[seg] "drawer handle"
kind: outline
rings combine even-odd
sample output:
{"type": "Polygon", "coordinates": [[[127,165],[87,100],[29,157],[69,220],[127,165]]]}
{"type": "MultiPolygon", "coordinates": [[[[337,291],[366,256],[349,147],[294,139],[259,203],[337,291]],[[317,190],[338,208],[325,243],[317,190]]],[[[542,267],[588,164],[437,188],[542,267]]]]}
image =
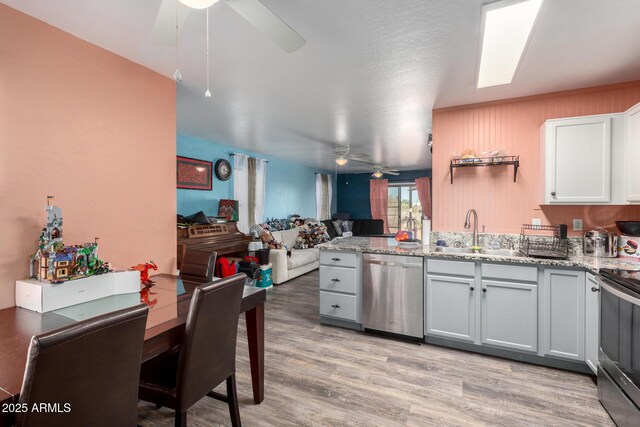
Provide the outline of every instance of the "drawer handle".
{"type": "Polygon", "coordinates": [[[591,291],[594,292],[599,292],[599,289],[594,286],[594,287],[591,288],[591,291]]]}
{"type": "Polygon", "coordinates": [[[340,282],[340,279],[335,278],[330,280],[335,283],[337,282],[340,282]]]}
{"type": "Polygon", "coordinates": [[[330,306],[333,308],[336,309],[342,308],[337,304],[335,304],[330,306]]]}
{"type": "Polygon", "coordinates": [[[332,258],[332,262],[333,261],[337,262],[341,260],[340,258],[332,258]]]}

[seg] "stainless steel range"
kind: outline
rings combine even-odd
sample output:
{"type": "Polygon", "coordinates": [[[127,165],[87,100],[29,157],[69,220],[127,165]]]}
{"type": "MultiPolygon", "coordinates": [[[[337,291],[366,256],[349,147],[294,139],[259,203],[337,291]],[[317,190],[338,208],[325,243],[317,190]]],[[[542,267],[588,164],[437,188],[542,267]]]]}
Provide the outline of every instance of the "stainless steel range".
{"type": "Polygon", "coordinates": [[[640,426],[640,272],[632,271],[601,269],[600,274],[601,278],[600,313],[600,342],[598,378],[598,393],[601,403],[618,426],[640,426]]]}

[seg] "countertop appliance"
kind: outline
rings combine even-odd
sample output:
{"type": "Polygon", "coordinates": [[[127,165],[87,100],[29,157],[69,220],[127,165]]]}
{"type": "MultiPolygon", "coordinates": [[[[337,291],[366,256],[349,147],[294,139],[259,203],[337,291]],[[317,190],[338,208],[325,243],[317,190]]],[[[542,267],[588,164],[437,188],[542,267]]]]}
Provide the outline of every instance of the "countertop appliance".
{"type": "Polygon", "coordinates": [[[614,233],[611,233],[601,228],[596,229],[584,233],[583,242],[583,253],[587,256],[611,258],[617,257],[618,235],[614,233]]]}
{"type": "Polygon", "coordinates": [[[602,404],[616,424],[620,427],[629,426],[638,426],[640,422],[640,271],[633,271],[609,269],[600,269],[600,340],[598,382],[598,395],[602,404]]]}
{"type": "Polygon", "coordinates": [[[403,336],[424,339],[423,282],[424,278],[422,257],[374,254],[364,253],[363,258],[363,325],[365,329],[380,331],[403,336]]]}

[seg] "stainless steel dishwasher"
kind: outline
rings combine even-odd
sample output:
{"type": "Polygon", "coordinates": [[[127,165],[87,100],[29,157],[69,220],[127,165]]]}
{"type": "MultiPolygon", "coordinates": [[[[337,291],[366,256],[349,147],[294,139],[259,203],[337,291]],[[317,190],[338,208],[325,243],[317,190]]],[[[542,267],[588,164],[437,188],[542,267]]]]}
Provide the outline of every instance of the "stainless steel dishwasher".
{"type": "Polygon", "coordinates": [[[363,258],[363,328],[423,339],[423,317],[424,291],[423,258],[419,257],[392,255],[368,254],[364,253],[363,258]]]}

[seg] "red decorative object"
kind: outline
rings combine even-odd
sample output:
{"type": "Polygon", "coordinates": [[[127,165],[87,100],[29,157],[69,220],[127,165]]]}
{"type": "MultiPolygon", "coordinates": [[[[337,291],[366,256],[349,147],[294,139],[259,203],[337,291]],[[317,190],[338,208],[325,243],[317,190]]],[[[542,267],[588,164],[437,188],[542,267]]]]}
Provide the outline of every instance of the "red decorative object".
{"type": "Polygon", "coordinates": [[[149,271],[152,270],[156,271],[159,269],[154,262],[150,260],[150,262],[133,266],[132,269],[140,272],[140,280],[142,285],[146,288],[152,287],[156,283],[150,279],[149,275],[149,271]]]}
{"type": "Polygon", "coordinates": [[[177,189],[212,190],[212,162],[177,156],[177,189]]]}
{"type": "Polygon", "coordinates": [[[149,271],[152,270],[157,271],[158,267],[156,265],[153,261],[149,261],[148,263],[140,264],[132,267],[132,269],[140,272],[140,282],[143,287],[140,291],[140,295],[141,303],[145,304],[151,308],[158,302],[157,298],[151,299],[151,295],[156,295],[150,289],[155,285],[154,281],[150,279],[149,275],[149,271]]]}

